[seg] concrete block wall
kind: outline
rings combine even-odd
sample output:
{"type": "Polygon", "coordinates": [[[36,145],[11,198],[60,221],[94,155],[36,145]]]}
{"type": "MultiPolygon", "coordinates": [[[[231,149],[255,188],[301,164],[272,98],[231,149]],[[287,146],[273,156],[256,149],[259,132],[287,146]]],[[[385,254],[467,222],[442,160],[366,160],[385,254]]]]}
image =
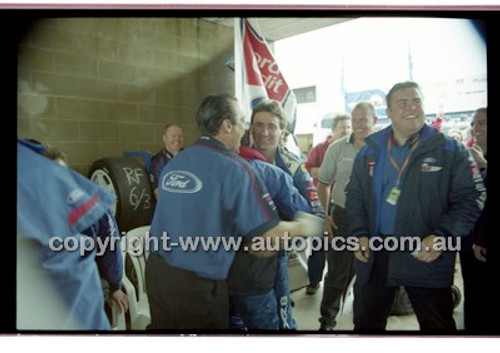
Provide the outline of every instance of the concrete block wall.
{"type": "Polygon", "coordinates": [[[233,72],[223,65],[233,50],[233,30],[196,18],[44,18],[30,23],[19,43],[18,60],[18,136],[38,139],[61,149],[67,153],[70,166],[85,175],[90,166],[98,158],[120,156],[123,151],[148,150],[154,154],[161,148],[161,134],[166,123],[176,123],[184,126],[187,145],[199,137],[194,115],[199,102],[209,93],[234,92],[233,72]]]}

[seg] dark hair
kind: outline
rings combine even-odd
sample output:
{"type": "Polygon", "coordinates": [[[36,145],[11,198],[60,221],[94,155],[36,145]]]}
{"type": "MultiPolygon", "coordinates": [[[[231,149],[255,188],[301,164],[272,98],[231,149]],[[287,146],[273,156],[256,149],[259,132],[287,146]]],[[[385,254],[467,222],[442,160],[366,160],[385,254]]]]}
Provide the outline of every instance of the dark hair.
{"type": "Polygon", "coordinates": [[[48,145],[43,155],[52,160],[55,160],[60,159],[66,163],[67,163],[67,156],[64,152],[57,148],[49,146],[48,145]]]}
{"type": "Polygon", "coordinates": [[[415,88],[420,91],[421,95],[422,94],[420,86],[415,82],[413,81],[404,81],[406,82],[401,82],[394,85],[389,91],[386,96],[386,100],[387,108],[390,108],[391,104],[391,99],[394,93],[397,91],[410,88],[415,88]]]}
{"type": "Polygon", "coordinates": [[[45,144],[38,140],[30,138],[26,138],[28,139],[24,139],[27,141],[34,144],[45,146],[45,144]]]}
{"type": "Polygon", "coordinates": [[[282,108],[280,103],[275,100],[265,100],[261,102],[253,109],[251,119],[251,124],[253,123],[254,115],[260,112],[267,112],[272,114],[277,117],[279,121],[279,125],[280,129],[285,130],[287,126],[287,118],[285,113],[282,108]]]}
{"type": "Polygon", "coordinates": [[[205,98],[200,105],[196,113],[196,120],[201,134],[216,135],[222,122],[227,119],[236,124],[236,114],[234,108],[234,103],[238,103],[238,100],[232,95],[223,93],[225,94],[210,95],[205,98]]]}
{"type": "Polygon", "coordinates": [[[472,116],[471,126],[472,128],[475,124],[474,119],[475,121],[475,117],[479,114],[483,114],[487,115],[487,107],[482,107],[475,110],[472,116]]]}
{"type": "Polygon", "coordinates": [[[243,145],[249,147],[250,145],[250,131],[247,129],[242,137],[241,141],[241,145],[243,145]]]}
{"type": "Polygon", "coordinates": [[[482,108],[478,108],[474,113],[474,115],[479,114],[487,114],[487,107],[480,107],[482,108]]]}

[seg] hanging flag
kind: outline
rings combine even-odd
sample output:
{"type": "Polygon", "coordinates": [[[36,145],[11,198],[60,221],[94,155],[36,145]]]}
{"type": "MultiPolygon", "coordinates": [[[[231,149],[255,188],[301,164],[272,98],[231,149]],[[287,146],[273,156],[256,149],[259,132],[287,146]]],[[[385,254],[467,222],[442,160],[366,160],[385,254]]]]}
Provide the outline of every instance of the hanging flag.
{"type": "Polygon", "coordinates": [[[235,82],[236,96],[241,103],[243,109],[248,122],[250,121],[252,111],[255,106],[263,100],[269,99],[273,99],[280,102],[288,120],[288,131],[293,134],[296,122],[296,99],[294,93],[288,86],[280,70],[268,45],[262,35],[257,31],[255,27],[250,25],[248,19],[242,18],[236,18],[234,27],[235,29],[235,46],[234,50],[235,54],[235,82]]]}

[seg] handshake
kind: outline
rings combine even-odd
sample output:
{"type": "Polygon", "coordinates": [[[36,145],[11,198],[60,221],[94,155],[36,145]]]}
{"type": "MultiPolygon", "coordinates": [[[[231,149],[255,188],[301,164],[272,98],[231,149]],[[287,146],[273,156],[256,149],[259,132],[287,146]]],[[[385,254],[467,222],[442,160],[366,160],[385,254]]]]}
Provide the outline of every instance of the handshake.
{"type": "Polygon", "coordinates": [[[323,219],[314,215],[299,211],[294,214],[294,221],[300,222],[303,229],[303,236],[310,237],[319,236],[323,236],[323,219]]]}

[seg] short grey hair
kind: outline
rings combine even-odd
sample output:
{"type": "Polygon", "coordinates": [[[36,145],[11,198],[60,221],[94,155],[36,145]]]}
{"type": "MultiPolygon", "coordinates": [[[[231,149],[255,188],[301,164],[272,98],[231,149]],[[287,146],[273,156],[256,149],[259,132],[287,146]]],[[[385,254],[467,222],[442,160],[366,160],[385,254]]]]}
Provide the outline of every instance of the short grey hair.
{"type": "Polygon", "coordinates": [[[333,130],[337,127],[338,123],[344,120],[351,120],[351,118],[350,114],[344,113],[343,114],[339,114],[335,115],[332,121],[331,129],[333,130]]]}
{"type": "Polygon", "coordinates": [[[223,93],[225,94],[209,95],[204,99],[198,108],[196,115],[196,119],[200,133],[215,136],[218,132],[219,128],[221,124],[225,119],[229,119],[232,123],[236,124],[236,114],[233,103],[238,103],[237,98],[232,95],[223,93]]]}

